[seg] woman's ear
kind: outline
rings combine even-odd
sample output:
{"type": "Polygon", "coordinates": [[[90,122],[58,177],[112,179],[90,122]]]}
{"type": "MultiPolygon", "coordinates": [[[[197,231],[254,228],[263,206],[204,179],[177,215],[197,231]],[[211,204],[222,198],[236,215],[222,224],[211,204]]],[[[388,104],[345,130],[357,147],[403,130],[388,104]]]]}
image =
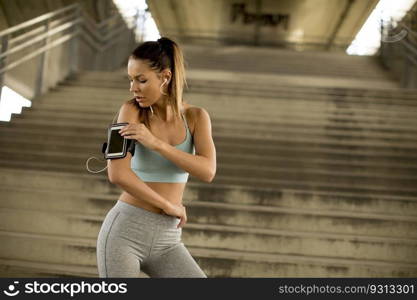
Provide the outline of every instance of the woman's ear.
{"type": "Polygon", "coordinates": [[[172,74],[170,70],[169,69],[165,69],[163,72],[162,77],[168,81],[166,82],[169,82],[172,76],[172,74]]]}

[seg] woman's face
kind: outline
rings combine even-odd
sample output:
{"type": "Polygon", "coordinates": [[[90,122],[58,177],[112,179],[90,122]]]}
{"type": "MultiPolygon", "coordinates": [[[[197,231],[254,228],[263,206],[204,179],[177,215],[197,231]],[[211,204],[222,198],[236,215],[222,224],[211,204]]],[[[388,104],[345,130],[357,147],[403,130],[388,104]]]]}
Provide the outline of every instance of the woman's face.
{"type": "Polygon", "coordinates": [[[162,95],[160,90],[166,91],[166,87],[168,83],[168,80],[163,86],[161,90],[160,88],[161,85],[167,77],[162,76],[161,78],[158,78],[157,73],[149,67],[147,63],[143,60],[130,58],[128,62],[128,75],[130,82],[130,92],[132,92],[141,107],[148,107],[153,104],[160,100],[162,95]]]}

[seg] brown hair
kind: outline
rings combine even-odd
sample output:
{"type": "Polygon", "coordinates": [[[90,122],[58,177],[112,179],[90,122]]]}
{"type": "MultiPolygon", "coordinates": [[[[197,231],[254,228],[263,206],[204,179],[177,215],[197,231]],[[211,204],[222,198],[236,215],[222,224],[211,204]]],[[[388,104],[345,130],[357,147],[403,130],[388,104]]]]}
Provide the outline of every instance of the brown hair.
{"type": "MultiPolygon", "coordinates": [[[[172,76],[168,84],[167,92],[168,94],[167,104],[171,105],[173,108],[175,116],[181,117],[180,109],[183,101],[182,98],[184,85],[187,86],[185,75],[185,71],[183,53],[177,44],[172,40],[166,37],[162,37],[156,41],[148,41],[141,44],[132,52],[129,58],[145,60],[151,69],[160,72],[167,68],[171,70],[172,76]]],[[[144,123],[146,127],[150,128],[150,108],[141,108],[134,98],[127,102],[135,106],[139,111],[139,122],[144,123]]]]}

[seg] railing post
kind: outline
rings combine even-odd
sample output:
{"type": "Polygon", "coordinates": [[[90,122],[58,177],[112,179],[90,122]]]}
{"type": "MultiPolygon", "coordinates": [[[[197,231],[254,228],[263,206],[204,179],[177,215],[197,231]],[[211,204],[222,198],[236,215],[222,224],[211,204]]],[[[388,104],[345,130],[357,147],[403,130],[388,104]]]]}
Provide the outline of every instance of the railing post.
{"type": "MultiPolygon", "coordinates": [[[[118,41],[111,47],[114,48],[114,58],[110,67],[111,70],[117,68],[115,67],[119,67],[120,57],[121,57],[123,52],[125,52],[123,45],[125,41],[125,33],[123,32],[122,31],[115,39],[118,41]]],[[[118,28],[120,23],[122,22],[119,19],[113,27],[116,28],[118,28]]]]}
{"type": "MultiPolygon", "coordinates": [[[[105,54],[107,53],[107,50],[102,52],[101,49],[97,49],[96,51],[97,51],[94,56],[93,70],[105,70],[104,63],[106,60],[105,54]]],[[[106,31],[103,29],[104,27],[105,26],[101,27],[96,26],[97,29],[102,38],[104,35],[105,37],[106,31]]],[[[99,46],[100,48],[103,47],[103,46],[101,42],[99,42],[99,46]]]]}
{"type": "MultiPolygon", "coordinates": [[[[109,40],[105,40],[106,43],[101,45],[101,46],[107,50],[102,51],[101,60],[99,64],[99,70],[107,71],[111,68],[108,67],[111,65],[110,57],[109,53],[112,53],[113,49],[113,46],[108,46],[110,47],[105,48],[110,41],[109,40]]],[[[103,24],[105,25],[101,27],[101,35],[103,36],[107,36],[107,35],[110,31],[111,25],[108,21],[103,24]]]]}
{"type": "MultiPolygon", "coordinates": [[[[7,51],[8,49],[8,41],[9,35],[5,35],[1,37],[1,49],[0,53],[3,53],[7,51]]],[[[4,81],[5,73],[0,73],[0,100],[1,98],[2,90],[4,83],[4,81]]],[[[7,56],[0,58],[0,70],[4,68],[6,66],[7,60],[7,56]]]]}
{"type": "MultiPolygon", "coordinates": [[[[114,45],[113,45],[109,47],[102,53],[102,59],[100,63],[100,70],[104,70],[107,71],[111,69],[113,58],[115,53],[114,50],[114,45]]],[[[111,28],[114,28],[114,23],[105,22],[101,32],[102,36],[106,36],[111,32],[111,28]]],[[[107,40],[105,45],[101,45],[104,47],[111,41],[107,40]]]]}
{"type": "Polygon", "coordinates": [[[75,9],[75,19],[79,21],[80,22],[75,25],[73,30],[74,34],[74,35],[71,42],[70,51],[70,74],[78,73],[79,69],[79,60],[80,50],[79,52],[80,43],[81,27],[80,25],[83,20],[82,19],[81,8],[79,3],[75,9]]]}
{"type": "Polygon", "coordinates": [[[383,57],[384,53],[384,45],[383,41],[384,35],[384,25],[382,17],[380,20],[380,43],[379,52],[381,57],[383,57]]]}
{"type": "MultiPolygon", "coordinates": [[[[35,87],[34,96],[34,98],[36,98],[43,93],[44,78],[44,74],[47,67],[46,64],[47,64],[48,56],[50,50],[47,50],[41,54],[39,63],[37,71],[35,87]]],[[[48,33],[50,28],[50,19],[46,19],[48,20],[45,20],[45,33],[48,33]]],[[[42,47],[48,45],[49,43],[49,38],[47,37],[46,36],[42,43],[42,47]]]]}

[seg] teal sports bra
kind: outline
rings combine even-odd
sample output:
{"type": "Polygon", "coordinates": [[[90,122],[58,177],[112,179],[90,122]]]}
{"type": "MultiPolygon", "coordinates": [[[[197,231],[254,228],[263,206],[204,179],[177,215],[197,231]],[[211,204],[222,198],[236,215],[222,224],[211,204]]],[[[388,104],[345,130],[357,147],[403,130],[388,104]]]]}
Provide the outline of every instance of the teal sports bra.
{"type": "MultiPolygon", "coordinates": [[[[145,182],[187,182],[189,173],[180,168],[157,152],[149,149],[138,142],[136,142],[134,155],[131,160],[131,169],[139,178],[145,182]]],[[[187,123],[185,116],[181,113],[186,129],[186,138],[182,143],[174,146],[176,148],[180,150],[191,154],[195,154],[195,149],[192,136],[187,123]]]]}

